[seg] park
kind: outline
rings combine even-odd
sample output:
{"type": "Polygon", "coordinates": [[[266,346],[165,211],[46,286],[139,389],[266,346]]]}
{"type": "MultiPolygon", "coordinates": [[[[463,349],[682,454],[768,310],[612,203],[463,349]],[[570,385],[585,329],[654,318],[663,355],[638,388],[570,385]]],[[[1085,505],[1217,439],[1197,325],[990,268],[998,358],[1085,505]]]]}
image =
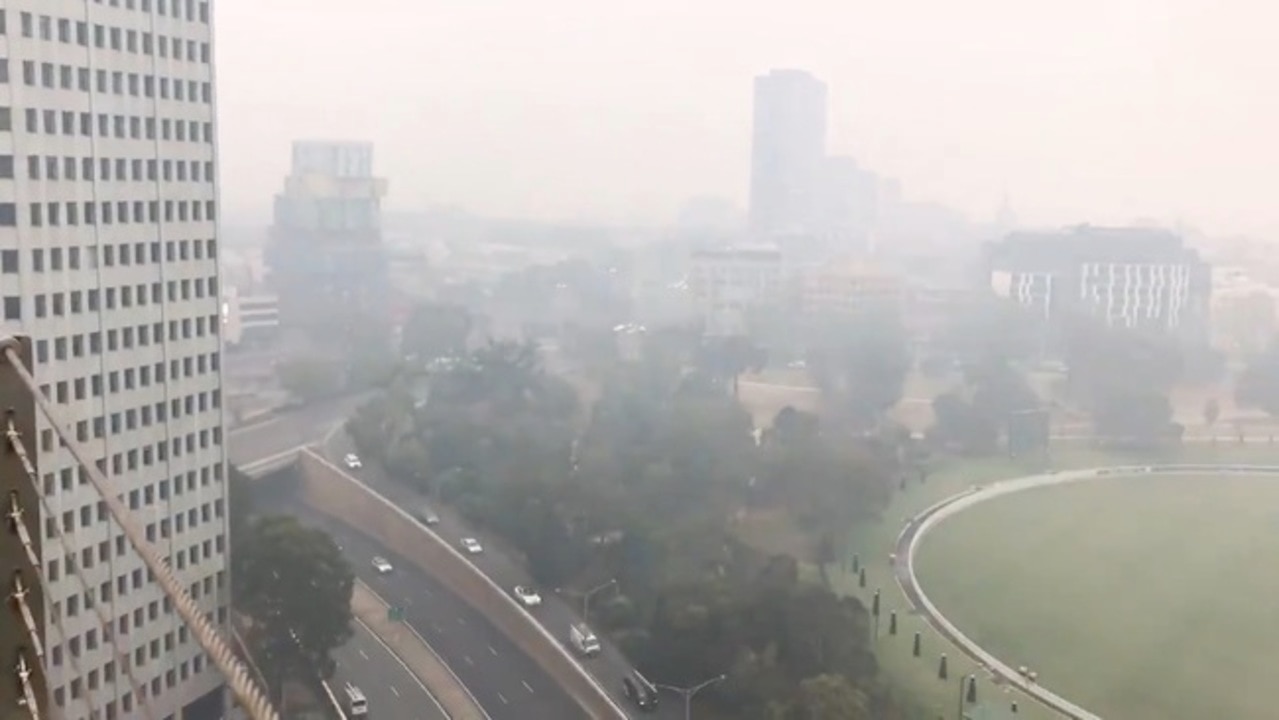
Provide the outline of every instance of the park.
{"type": "MultiPolygon", "coordinates": [[[[1187,720],[1221,713],[1228,717],[1267,717],[1272,706],[1262,674],[1279,633],[1273,622],[1272,599],[1279,582],[1271,561],[1279,547],[1279,478],[1215,473],[1166,476],[1136,474],[1021,492],[985,501],[940,522],[918,547],[915,572],[933,604],[970,638],[1008,665],[1032,668],[1043,686],[1104,718],[1187,720]]],[[[845,586],[871,607],[876,590],[883,596],[876,651],[889,677],[933,716],[982,719],[1060,717],[992,677],[914,615],[895,582],[887,555],[904,520],[933,503],[982,483],[1034,473],[1024,464],[989,459],[956,462],[925,482],[906,489],[878,526],[856,532],[852,546],[858,570],[842,575],[845,586]],[[964,681],[971,674],[977,683],[970,703],[964,681]],[[940,655],[947,654],[947,678],[939,678],[940,655]],[[919,653],[912,645],[917,631],[921,636],[919,653]]],[[[1270,444],[1232,445],[1183,447],[1176,457],[1160,461],[1196,463],[1270,463],[1279,455],[1270,444]]],[[[1059,453],[1052,466],[1059,468],[1133,465],[1133,457],[1076,449],[1059,453]]]]}

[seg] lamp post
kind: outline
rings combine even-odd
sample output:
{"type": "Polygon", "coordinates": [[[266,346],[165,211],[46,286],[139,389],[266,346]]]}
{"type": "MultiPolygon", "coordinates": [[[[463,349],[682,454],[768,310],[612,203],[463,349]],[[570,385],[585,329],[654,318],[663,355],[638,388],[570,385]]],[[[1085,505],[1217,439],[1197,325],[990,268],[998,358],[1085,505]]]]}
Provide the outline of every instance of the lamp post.
{"type": "Polygon", "coordinates": [[[691,720],[691,702],[694,696],[703,689],[711,685],[726,679],[728,675],[722,674],[691,687],[683,687],[654,683],[654,686],[674,692],[681,695],[684,699],[685,713],[685,720],[691,720]]]}
{"type": "Polygon", "coordinates": [[[583,595],[583,622],[589,623],[589,618],[590,600],[596,594],[604,590],[617,585],[617,581],[614,577],[606,582],[587,591],[583,595]]]}
{"type": "Polygon", "coordinates": [[[964,716],[963,710],[965,701],[965,694],[969,703],[976,703],[976,677],[973,673],[961,677],[959,684],[959,689],[956,720],[963,720],[964,716]]]}

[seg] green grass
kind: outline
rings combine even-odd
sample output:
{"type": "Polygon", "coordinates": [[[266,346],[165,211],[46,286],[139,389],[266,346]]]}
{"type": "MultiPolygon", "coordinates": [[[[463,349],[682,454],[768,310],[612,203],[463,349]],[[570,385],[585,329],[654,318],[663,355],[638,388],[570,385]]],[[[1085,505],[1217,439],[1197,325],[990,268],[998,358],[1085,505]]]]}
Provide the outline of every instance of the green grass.
{"type": "MultiPolygon", "coordinates": [[[[940,469],[924,484],[910,483],[886,512],[882,522],[860,528],[851,538],[850,551],[859,555],[867,569],[867,588],[859,588],[854,574],[835,573],[833,578],[840,589],[862,598],[868,607],[874,589],[882,589],[883,613],[876,654],[892,687],[919,710],[918,718],[955,717],[959,677],[978,669],[932,630],[923,619],[907,615],[905,600],[893,580],[887,558],[904,520],[935,501],[962,490],[975,483],[1027,474],[1037,469],[1002,459],[986,459],[953,463],[940,469]],[[937,678],[938,656],[947,653],[951,680],[944,682],[937,678]],[[892,609],[900,613],[898,636],[887,636],[888,614],[892,609]],[[923,657],[914,659],[911,652],[912,636],[918,630],[923,636],[923,657]]],[[[1173,455],[1152,459],[1170,462],[1210,462],[1279,463],[1279,446],[1261,445],[1241,446],[1223,443],[1219,445],[1190,445],[1173,455]]],[[[976,720],[999,718],[1045,720],[1056,715],[1015,694],[1011,694],[979,674],[980,711],[974,714],[976,720]],[[1009,704],[1016,698],[1021,712],[1015,716],[1008,713],[1009,704]]],[[[1057,447],[1054,452],[1053,467],[1062,468],[1144,462],[1136,456],[1109,454],[1082,447],[1057,447]]],[[[1073,692],[1075,687],[1056,682],[1063,675],[1043,657],[1045,650],[1023,659],[1018,648],[992,647],[996,655],[1013,664],[1028,663],[1038,667],[1045,684],[1087,707],[1086,698],[1073,692]]],[[[1009,593],[991,580],[988,585],[960,585],[964,601],[974,607],[984,607],[987,599],[1009,593]]],[[[940,605],[964,630],[988,643],[988,631],[982,626],[971,626],[969,617],[949,595],[940,605]]],[[[1106,675],[1090,658],[1081,659],[1076,651],[1064,652],[1057,661],[1060,665],[1082,664],[1073,673],[1081,677],[1106,675]]],[[[983,568],[992,573],[1005,566],[997,557],[981,553],[967,556],[968,568],[983,568]]],[[[936,601],[941,601],[945,577],[926,580],[926,588],[936,601]]],[[[1007,538],[1000,529],[992,528],[983,534],[997,547],[1007,538]]],[[[925,553],[940,545],[941,529],[923,545],[925,553]]],[[[1116,557],[1108,552],[1090,557],[1094,565],[1116,557]]],[[[1141,569],[1142,574],[1176,566],[1170,562],[1141,569]]],[[[1074,631],[1085,635],[1090,618],[1084,618],[1074,631]]],[[[1144,716],[1121,713],[1112,717],[1140,719],[1144,716]]],[[[952,520],[957,528],[967,518],[963,514],[952,520]]],[[[1114,637],[1114,628],[1103,628],[1104,636],[1114,637]]],[[[993,614],[986,624],[996,624],[1000,617],[993,614]]],[[[1260,717],[1269,715],[1237,714],[1233,717],[1260,717]]],[[[1272,528],[1279,537],[1279,519],[1272,528]]],[[[1016,552],[1010,542],[1004,552],[1016,552]]]]}

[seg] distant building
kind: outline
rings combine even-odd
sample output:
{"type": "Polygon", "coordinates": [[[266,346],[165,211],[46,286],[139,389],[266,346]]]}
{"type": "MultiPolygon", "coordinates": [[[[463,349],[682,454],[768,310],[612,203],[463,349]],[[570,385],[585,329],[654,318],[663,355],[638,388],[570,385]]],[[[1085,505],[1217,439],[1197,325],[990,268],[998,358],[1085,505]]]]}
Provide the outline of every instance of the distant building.
{"type": "Polygon", "coordinates": [[[784,274],[781,250],[772,246],[742,246],[695,251],[691,259],[688,281],[688,289],[702,314],[706,335],[720,336],[746,333],[751,309],[777,302],[782,292],[784,274]]]}
{"type": "Polygon", "coordinates": [[[827,89],[825,83],[801,70],[774,70],[755,79],[749,214],[751,230],[757,237],[770,239],[781,233],[811,231],[817,222],[826,149],[827,121],[827,89]]]}
{"type": "Polygon", "coordinates": [[[222,312],[222,327],[224,343],[231,349],[244,345],[260,346],[271,343],[278,337],[280,328],[279,301],[278,296],[265,294],[253,295],[241,295],[236,287],[227,287],[223,295],[222,312]]]}
{"type": "Polygon", "coordinates": [[[876,223],[879,178],[874,174],[861,168],[851,156],[831,156],[824,159],[818,188],[816,225],[832,249],[841,253],[852,253],[864,257],[871,252],[871,238],[876,223]]]}
{"type": "Polygon", "coordinates": [[[380,203],[386,192],[386,181],[373,176],[373,149],[370,144],[354,142],[296,142],[293,147],[292,169],[274,203],[274,218],[267,256],[272,284],[279,297],[281,321],[289,328],[302,327],[327,337],[344,325],[385,320],[388,310],[390,286],[387,254],[382,239],[380,203]]]}
{"type": "Polygon", "coordinates": [[[1188,340],[1207,341],[1212,280],[1209,266],[1175,234],[1161,230],[1141,228],[1102,228],[1082,226],[1057,232],[1016,232],[987,247],[986,272],[990,289],[998,296],[1010,298],[1049,321],[1079,312],[1103,320],[1107,325],[1148,328],[1177,335],[1188,340]]]}
{"type": "Polygon", "coordinates": [[[899,275],[877,267],[855,263],[824,267],[802,273],[798,278],[796,295],[799,312],[804,318],[819,321],[878,316],[900,317],[907,297],[904,279],[899,275]]]}

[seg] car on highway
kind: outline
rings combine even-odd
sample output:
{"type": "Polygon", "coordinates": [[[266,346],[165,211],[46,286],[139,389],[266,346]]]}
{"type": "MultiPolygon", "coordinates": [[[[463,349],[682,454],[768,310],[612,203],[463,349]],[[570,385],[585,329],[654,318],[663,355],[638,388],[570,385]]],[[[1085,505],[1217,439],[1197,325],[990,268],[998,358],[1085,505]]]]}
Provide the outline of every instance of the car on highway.
{"type": "Polygon", "coordinates": [[[418,518],[426,525],[431,526],[439,524],[440,520],[439,516],[427,505],[423,505],[418,509],[417,514],[418,518]]]}
{"type": "Polygon", "coordinates": [[[536,607],[541,605],[542,599],[539,593],[534,589],[523,586],[515,586],[513,592],[519,601],[526,607],[536,607]]]}
{"type": "Polygon", "coordinates": [[[372,560],[372,564],[375,570],[380,574],[387,574],[393,572],[393,565],[386,559],[376,555],[372,560]]]}
{"type": "Polygon", "coordinates": [[[657,688],[637,671],[623,677],[623,692],[627,699],[642,711],[655,711],[658,705],[657,688]]]}
{"type": "Polygon", "coordinates": [[[349,453],[344,456],[344,462],[348,469],[358,469],[362,468],[362,462],[356,454],[352,453],[349,453]]]}
{"type": "Polygon", "coordinates": [[[472,554],[479,554],[483,552],[483,548],[477,539],[468,537],[461,540],[461,544],[467,553],[472,554]]]}

